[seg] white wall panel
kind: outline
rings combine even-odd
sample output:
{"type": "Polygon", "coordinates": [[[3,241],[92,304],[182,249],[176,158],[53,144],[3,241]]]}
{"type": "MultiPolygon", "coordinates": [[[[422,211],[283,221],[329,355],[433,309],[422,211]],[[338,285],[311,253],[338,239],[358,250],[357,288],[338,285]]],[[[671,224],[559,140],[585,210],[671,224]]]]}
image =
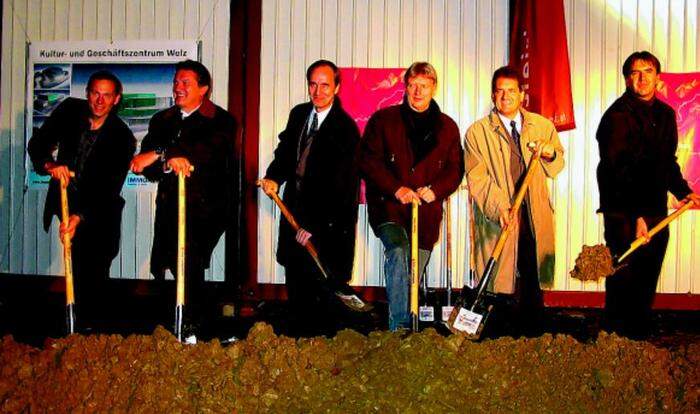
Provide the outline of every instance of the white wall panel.
{"type": "MultiPolygon", "coordinates": [[[[227,105],[229,24],[230,16],[229,2],[214,0],[3,0],[2,72],[0,116],[2,123],[0,130],[0,249],[0,272],[58,275],[62,273],[62,250],[57,238],[57,226],[55,221],[48,235],[43,229],[42,214],[46,190],[24,189],[25,132],[26,60],[27,44],[33,41],[70,40],[165,40],[176,39],[201,40],[201,60],[212,72],[214,86],[212,99],[223,107],[227,105]]],[[[125,189],[123,195],[127,202],[123,215],[121,249],[111,268],[112,278],[149,278],[148,262],[150,257],[154,208],[154,193],[146,191],[136,192],[125,189]]],[[[214,252],[211,269],[207,273],[208,280],[222,280],[224,272],[224,246],[223,238],[214,252]]]]}
{"type": "MultiPolygon", "coordinates": [[[[471,123],[486,114],[490,107],[490,78],[494,69],[507,61],[508,1],[490,0],[334,0],[321,2],[320,11],[323,21],[309,25],[309,17],[319,14],[317,2],[270,0],[263,3],[262,53],[261,100],[260,141],[260,166],[262,175],[270,160],[290,108],[305,99],[304,68],[319,56],[304,51],[321,49],[322,57],[335,61],[340,66],[405,67],[415,60],[428,60],[437,68],[440,79],[436,100],[446,112],[456,120],[463,135],[471,123]]],[[[566,150],[566,168],[551,185],[556,221],[556,251],[555,290],[604,291],[604,282],[580,282],[568,276],[583,245],[603,243],[602,218],[595,212],[598,207],[598,190],[595,173],[599,158],[595,132],[603,112],[625,90],[621,73],[622,62],[632,51],[646,49],[660,57],[664,70],[675,72],[697,72],[700,56],[697,0],[564,0],[577,129],[560,134],[566,150]]],[[[659,292],[700,293],[699,212],[691,212],[671,226],[671,238],[659,288],[659,292]]],[[[260,193],[258,263],[258,281],[280,283],[284,272],[275,262],[278,212],[264,196],[260,193]]],[[[357,247],[353,284],[383,286],[381,246],[366,222],[366,211],[363,205],[359,214],[357,247]]],[[[451,196],[452,214],[454,286],[459,288],[468,270],[468,241],[467,192],[463,189],[451,196]]],[[[444,239],[434,247],[429,273],[431,285],[444,286],[445,261],[444,239]]]]}
{"type": "MultiPolygon", "coordinates": [[[[329,59],[342,67],[406,67],[416,60],[429,60],[437,69],[439,78],[437,102],[459,125],[462,132],[475,120],[486,114],[490,107],[490,76],[494,69],[507,62],[508,0],[473,1],[435,0],[331,0],[327,1],[271,0],[263,2],[261,68],[260,147],[259,163],[262,175],[272,159],[272,152],[277,144],[277,135],[284,129],[289,110],[296,104],[306,100],[305,68],[319,57],[329,59]]],[[[266,197],[260,192],[258,231],[258,281],[265,283],[283,283],[283,269],[275,263],[275,253],[279,212],[266,197]]],[[[365,206],[360,206],[353,285],[383,286],[381,244],[368,225],[365,206]]],[[[460,190],[451,197],[453,242],[454,286],[461,287],[468,268],[466,190],[460,190]]],[[[428,274],[431,286],[444,285],[445,269],[444,236],[434,249],[428,274]]]]}

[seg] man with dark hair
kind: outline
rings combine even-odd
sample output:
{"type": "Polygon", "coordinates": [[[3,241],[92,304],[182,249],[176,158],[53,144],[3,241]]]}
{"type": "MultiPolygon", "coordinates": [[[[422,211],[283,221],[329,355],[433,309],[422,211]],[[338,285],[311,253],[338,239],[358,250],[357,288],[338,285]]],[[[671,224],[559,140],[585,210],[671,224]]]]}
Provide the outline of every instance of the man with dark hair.
{"type": "MultiPolygon", "coordinates": [[[[606,243],[614,255],[622,254],[636,237],[648,237],[648,230],[666,216],[669,190],[683,204],[690,201],[700,204],[700,196],[692,191],[682,174],[676,158],[678,141],[675,111],[654,96],[661,68],[657,57],[646,51],[634,53],[627,58],[622,68],[627,90],[608,109],[602,117],[596,136],[599,144],[600,160],[597,171],[600,199],[599,212],[603,213],[606,243]]],[[[635,338],[642,338],[650,333],[651,309],[670,233],[666,228],[626,260],[626,265],[606,279],[605,317],[608,329],[635,338]]]]}
{"type": "Polygon", "coordinates": [[[149,180],[158,182],[154,236],[150,266],[151,272],[157,280],[163,280],[167,269],[176,274],[177,244],[177,213],[178,207],[177,174],[181,172],[187,176],[186,220],[186,318],[195,325],[202,321],[192,318],[202,318],[202,307],[205,303],[204,291],[205,287],[204,272],[209,266],[212,252],[225,230],[233,228],[235,214],[232,210],[237,196],[233,191],[237,168],[237,161],[235,141],[236,124],[234,119],[228,112],[211,102],[208,97],[211,92],[211,76],[205,66],[198,62],[188,60],[177,64],[173,84],[175,106],[155,114],[150,122],[148,132],[141,145],[140,155],[135,156],[130,168],[136,173],[143,173],[149,180]]]}
{"type": "Polygon", "coordinates": [[[540,115],[526,111],[522,106],[524,93],[519,72],[514,68],[505,66],[495,70],[492,79],[492,100],[495,106],[489,115],[475,122],[468,130],[466,136],[466,167],[469,190],[472,197],[476,236],[474,243],[477,273],[482,275],[504,225],[514,225],[515,229],[507,240],[495,274],[488,286],[490,291],[515,296],[513,334],[538,335],[542,330],[543,297],[541,286],[551,287],[554,279],[554,221],[546,179],[555,177],[564,167],[563,149],[553,123],[540,115]],[[515,194],[521,183],[533,153],[538,147],[541,151],[541,159],[536,166],[519,214],[515,217],[511,209],[515,194]]]}
{"type": "Polygon", "coordinates": [[[76,303],[79,310],[83,310],[81,319],[89,321],[96,318],[97,305],[102,298],[100,292],[109,278],[109,268],[119,249],[121,217],[124,201],[120,194],[136,144],[134,136],[126,125],[116,114],[116,108],[121,98],[122,84],[116,76],[106,70],[92,73],[86,88],[87,100],[68,98],[57,107],[34,134],[28,144],[28,152],[36,172],[51,176],[44,212],[44,228],[48,231],[54,215],[60,217],[60,180],[70,183],[67,188],[70,214],[68,224],[60,226],[61,242],[66,232],[72,240],[72,254],[76,303]],[[51,155],[57,146],[58,150],[56,159],[51,155]]]}
{"type": "Polygon", "coordinates": [[[369,119],[361,145],[360,168],[366,180],[367,198],[370,224],[385,248],[384,270],[389,308],[389,329],[394,330],[410,327],[409,306],[409,277],[411,217],[411,205],[413,201],[419,202],[419,273],[422,274],[428,262],[433,245],[437,242],[443,214],[442,202],[458,188],[464,173],[458,126],[450,117],[443,113],[433,99],[437,86],[437,75],[433,66],[426,62],[415,62],[406,71],[404,79],[405,87],[405,98],[402,104],[379,110],[369,119]]]}
{"type": "Polygon", "coordinates": [[[357,162],[357,153],[360,137],[355,121],[343,109],[337,94],[340,80],[338,68],[331,61],[319,60],[310,65],[307,71],[307,82],[310,101],[296,106],[291,110],[286,128],[279,135],[279,144],[274,153],[274,158],[260,183],[265,194],[277,193],[281,185],[286,183],[283,198],[302,228],[295,234],[285,219],[280,220],[277,260],[285,269],[286,287],[298,334],[331,333],[338,327],[333,304],[320,283],[323,277],[304,247],[310,240],[318,250],[321,261],[330,273],[330,287],[346,285],[352,275],[359,191],[359,174],[357,162]]]}

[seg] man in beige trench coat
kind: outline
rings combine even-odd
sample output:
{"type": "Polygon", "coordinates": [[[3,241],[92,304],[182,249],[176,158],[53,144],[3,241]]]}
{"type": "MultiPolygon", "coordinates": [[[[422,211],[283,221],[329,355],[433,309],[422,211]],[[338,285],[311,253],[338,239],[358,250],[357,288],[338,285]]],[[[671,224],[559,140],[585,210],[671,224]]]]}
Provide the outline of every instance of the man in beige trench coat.
{"type": "Polygon", "coordinates": [[[490,291],[513,296],[515,306],[508,310],[514,313],[508,317],[515,327],[515,334],[538,335],[542,330],[543,297],[541,287],[552,287],[554,275],[554,228],[553,211],[545,178],[554,178],[564,167],[563,149],[553,123],[540,115],[526,111],[521,105],[525,97],[519,72],[512,67],[502,67],[495,71],[492,80],[492,97],[495,107],[490,114],[471,125],[466,134],[466,168],[469,190],[473,201],[475,236],[473,243],[477,275],[482,275],[487,261],[492,253],[503,226],[512,221],[514,225],[488,287],[490,291]],[[542,149],[542,158],[535,167],[534,174],[519,214],[515,216],[510,211],[512,201],[532,155],[538,146],[542,149]]]}

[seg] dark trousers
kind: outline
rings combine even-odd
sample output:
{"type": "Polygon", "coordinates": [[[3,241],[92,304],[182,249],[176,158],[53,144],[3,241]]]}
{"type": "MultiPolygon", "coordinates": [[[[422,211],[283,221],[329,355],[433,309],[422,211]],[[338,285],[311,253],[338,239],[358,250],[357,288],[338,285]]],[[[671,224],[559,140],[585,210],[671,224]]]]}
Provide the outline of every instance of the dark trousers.
{"type": "MultiPolygon", "coordinates": [[[[661,269],[663,262],[669,238],[669,233],[667,228],[657,234],[647,245],[643,245],[623,261],[624,266],[618,269],[614,275],[606,278],[605,321],[607,329],[634,338],[642,338],[648,335],[651,329],[651,310],[661,269]]],[[[625,252],[635,238],[636,230],[636,219],[627,216],[612,214],[604,214],[605,240],[613,255],[618,256],[625,252]]],[[[644,217],[649,230],[664,217],[644,217]]]]}
{"type": "Polygon", "coordinates": [[[543,295],[539,282],[535,239],[531,226],[527,205],[523,204],[520,211],[518,242],[517,269],[518,274],[516,280],[514,317],[516,323],[520,330],[518,333],[531,336],[537,336],[542,333],[543,306],[544,308],[543,295]]]}
{"type": "Polygon", "coordinates": [[[109,272],[112,261],[118,252],[119,243],[118,222],[116,231],[108,226],[97,226],[85,224],[79,225],[72,240],[72,254],[76,313],[79,325],[90,325],[105,316],[105,299],[108,294],[106,287],[109,277],[109,272]]]}
{"type": "Polygon", "coordinates": [[[294,246],[295,253],[293,260],[285,266],[285,280],[290,310],[290,323],[288,327],[294,335],[306,336],[319,335],[332,335],[338,326],[340,316],[338,312],[337,305],[334,301],[334,295],[330,287],[333,281],[326,281],[323,275],[307,252],[299,245],[300,249],[294,246]]]}

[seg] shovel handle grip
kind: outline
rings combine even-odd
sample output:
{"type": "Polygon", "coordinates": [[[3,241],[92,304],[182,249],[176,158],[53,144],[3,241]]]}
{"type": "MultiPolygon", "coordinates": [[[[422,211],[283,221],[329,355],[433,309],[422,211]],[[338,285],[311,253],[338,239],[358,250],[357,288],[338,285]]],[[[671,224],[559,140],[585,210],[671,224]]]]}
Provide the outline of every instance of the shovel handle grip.
{"type": "MultiPolygon", "coordinates": [[[[673,212],[652,228],[648,233],[648,238],[651,238],[676,219],[683,213],[694,206],[695,203],[691,200],[685,204],[681,207],[673,212]]],[[[630,254],[646,242],[646,237],[639,237],[632,242],[629,249],[618,259],[618,263],[620,262],[630,254]]]]}

